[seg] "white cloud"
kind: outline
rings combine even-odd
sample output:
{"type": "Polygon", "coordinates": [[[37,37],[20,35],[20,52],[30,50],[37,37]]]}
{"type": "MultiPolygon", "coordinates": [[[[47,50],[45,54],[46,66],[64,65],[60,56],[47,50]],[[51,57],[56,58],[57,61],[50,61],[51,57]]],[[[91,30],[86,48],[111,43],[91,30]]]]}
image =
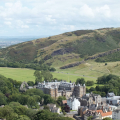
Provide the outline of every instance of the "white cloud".
{"type": "MultiPolygon", "coordinates": [[[[19,35],[19,29],[25,29],[23,30],[24,32],[22,33],[26,33],[25,28],[29,28],[33,29],[33,30],[36,35],[35,31],[41,31],[38,33],[44,34],[44,33],[48,34],[52,32],[53,29],[53,34],[55,34],[61,32],[69,31],[79,29],[90,29],[88,28],[94,29],[102,27],[107,27],[112,26],[110,27],[115,27],[119,25],[120,19],[120,15],[118,11],[120,11],[120,4],[118,0],[115,1],[111,0],[103,0],[99,1],[93,0],[46,0],[1,0],[0,9],[0,21],[6,25],[12,26],[12,31],[17,32],[18,32],[19,35]]],[[[30,32],[30,29],[27,29],[28,32],[30,32]]]]}
{"type": "Polygon", "coordinates": [[[21,28],[29,28],[29,26],[27,25],[22,25],[21,28]]]}
{"type": "Polygon", "coordinates": [[[86,5],[83,5],[80,9],[80,14],[81,16],[90,17],[94,17],[94,15],[93,11],[89,6],[85,4],[86,5]]]}
{"type": "Polygon", "coordinates": [[[11,25],[11,22],[7,21],[5,21],[4,24],[9,25],[11,25]]]}
{"type": "Polygon", "coordinates": [[[96,9],[97,14],[103,15],[103,16],[108,18],[111,17],[111,11],[108,5],[105,5],[96,9]]]}

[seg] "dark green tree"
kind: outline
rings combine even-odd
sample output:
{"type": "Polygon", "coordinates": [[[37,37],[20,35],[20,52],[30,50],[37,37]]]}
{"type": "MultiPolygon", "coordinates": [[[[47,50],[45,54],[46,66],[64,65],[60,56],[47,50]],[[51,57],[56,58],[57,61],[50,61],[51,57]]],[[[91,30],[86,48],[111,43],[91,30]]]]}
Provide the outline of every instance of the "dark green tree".
{"type": "Polygon", "coordinates": [[[79,78],[76,80],[76,84],[85,84],[85,82],[84,78],[79,78]]]}
{"type": "Polygon", "coordinates": [[[39,83],[37,82],[42,82],[42,75],[40,71],[36,70],[34,73],[34,75],[36,79],[35,80],[35,84],[39,83]]]}

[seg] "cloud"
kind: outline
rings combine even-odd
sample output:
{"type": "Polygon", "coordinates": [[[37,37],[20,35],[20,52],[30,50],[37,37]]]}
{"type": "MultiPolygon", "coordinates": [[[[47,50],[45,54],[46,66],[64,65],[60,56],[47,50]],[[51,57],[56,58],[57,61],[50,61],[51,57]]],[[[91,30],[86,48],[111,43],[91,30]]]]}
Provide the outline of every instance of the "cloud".
{"type": "Polygon", "coordinates": [[[105,5],[96,9],[97,14],[103,15],[104,17],[109,18],[111,17],[111,11],[108,5],[105,5]]]}
{"type": "Polygon", "coordinates": [[[6,21],[3,23],[10,26],[11,24],[11,22],[7,21],[6,21]]]}
{"type": "Polygon", "coordinates": [[[27,25],[22,25],[21,28],[29,28],[29,26],[27,25]]]}
{"type": "Polygon", "coordinates": [[[92,17],[93,18],[94,17],[94,13],[92,9],[87,5],[86,4],[84,5],[80,8],[80,15],[83,16],[88,17],[92,17]]]}
{"type": "Polygon", "coordinates": [[[6,25],[11,26],[13,27],[12,31],[18,34],[21,29],[22,29],[23,33],[29,34],[30,33],[31,35],[30,29],[27,29],[27,33],[25,28],[31,28],[33,30],[33,34],[40,34],[38,33],[45,34],[57,34],[61,32],[65,32],[78,29],[94,29],[102,27],[110,27],[108,26],[114,27],[118,26],[120,21],[120,15],[118,11],[120,11],[120,4],[118,0],[115,1],[111,0],[102,0],[100,1],[92,0],[45,0],[1,0],[0,11],[0,19],[1,23],[4,23],[3,28],[5,24],[6,25]],[[35,32],[39,30],[39,33],[35,32]]]}

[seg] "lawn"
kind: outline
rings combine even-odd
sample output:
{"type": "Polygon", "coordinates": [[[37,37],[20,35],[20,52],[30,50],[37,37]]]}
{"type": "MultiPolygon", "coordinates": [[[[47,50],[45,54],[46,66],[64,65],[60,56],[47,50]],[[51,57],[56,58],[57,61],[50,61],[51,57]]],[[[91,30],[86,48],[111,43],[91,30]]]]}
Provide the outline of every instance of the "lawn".
{"type": "MultiPolygon", "coordinates": [[[[69,82],[70,81],[75,82],[77,78],[83,78],[87,81],[90,80],[95,82],[95,84],[98,77],[103,75],[106,74],[114,74],[119,76],[120,74],[120,61],[116,62],[108,62],[106,66],[105,67],[105,63],[97,63],[93,61],[86,61],[86,63],[84,64],[79,65],[79,66],[67,69],[59,69],[59,67],[55,67],[57,71],[53,72],[50,72],[53,74],[53,78],[55,78],[65,80],[69,82]]],[[[8,78],[11,78],[18,81],[35,81],[35,77],[33,76],[34,72],[34,70],[30,69],[13,68],[0,67],[0,74],[3,75],[8,78]]],[[[96,84],[92,87],[94,87],[98,84],[96,84]]]]}
{"type": "Polygon", "coordinates": [[[28,69],[14,68],[0,67],[0,74],[8,78],[11,78],[18,81],[27,81],[25,82],[30,81],[35,81],[35,77],[33,76],[34,72],[34,70],[28,69]]]}

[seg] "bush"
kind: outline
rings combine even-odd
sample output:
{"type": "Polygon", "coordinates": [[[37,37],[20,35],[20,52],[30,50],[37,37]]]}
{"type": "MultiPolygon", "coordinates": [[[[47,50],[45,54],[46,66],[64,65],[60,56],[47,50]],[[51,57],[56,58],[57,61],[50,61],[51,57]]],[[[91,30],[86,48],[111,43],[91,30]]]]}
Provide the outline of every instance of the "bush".
{"type": "Polygon", "coordinates": [[[94,84],[94,82],[92,81],[87,81],[86,84],[86,86],[93,86],[94,84]]]}

